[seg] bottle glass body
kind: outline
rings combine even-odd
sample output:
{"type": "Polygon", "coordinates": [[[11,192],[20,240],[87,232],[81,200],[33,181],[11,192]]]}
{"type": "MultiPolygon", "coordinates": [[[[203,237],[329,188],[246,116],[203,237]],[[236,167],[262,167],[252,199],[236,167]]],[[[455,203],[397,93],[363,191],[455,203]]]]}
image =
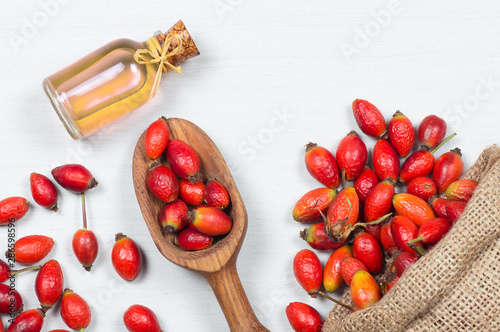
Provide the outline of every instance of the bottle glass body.
{"type": "Polygon", "coordinates": [[[145,43],[126,39],[119,39],[111,42],[45,79],[43,83],[44,88],[61,120],[72,137],[78,139],[88,136],[100,128],[130,112],[149,101],[152,96],[152,90],[158,68],[157,64],[138,64],[134,58],[135,51],[146,47],[145,43]]]}

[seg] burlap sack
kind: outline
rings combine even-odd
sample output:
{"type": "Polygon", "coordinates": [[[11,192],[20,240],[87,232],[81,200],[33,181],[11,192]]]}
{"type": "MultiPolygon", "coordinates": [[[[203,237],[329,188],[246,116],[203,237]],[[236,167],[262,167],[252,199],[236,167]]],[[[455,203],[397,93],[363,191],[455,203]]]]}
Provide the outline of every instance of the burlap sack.
{"type": "MultiPolygon", "coordinates": [[[[338,305],[333,308],[323,327],[323,332],[360,331],[416,331],[420,332],[443,331],[500,331],[500,147],[493,146],[484,150],[476,162],[467,172],[464,177],[476,180],[480,182],[462,217],[439,243],[407,271],[393,288],[375,306],[352,313],[338,305]]],[[[351,304],[350,295],[347,291],[343,298],[344,302],[351,304]]]]}

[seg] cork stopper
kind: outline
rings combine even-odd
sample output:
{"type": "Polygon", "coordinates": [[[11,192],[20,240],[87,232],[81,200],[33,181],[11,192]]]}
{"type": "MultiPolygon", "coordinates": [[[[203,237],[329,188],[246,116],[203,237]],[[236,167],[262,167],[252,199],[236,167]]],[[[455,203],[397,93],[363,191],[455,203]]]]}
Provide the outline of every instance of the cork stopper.
{"type": "MultiPolygon", "coordinates": [[[[182,62],[189,59],[194,57],[200,54],[198,49],[183,22],[180,19],[176,24],[169,29],[166,33],[162,34],[162,33],[155,36],[163,47],[165,41],[169,36],[173,35],[177,35],[181,38],[182,42],[181,51],[180,53],[172,57],[171,62],[172,64],[177,65],[182,62]]],[[[168,52],[169,52],[177,47],[178,43],[177,39],[172,39],[168,52]]]]}

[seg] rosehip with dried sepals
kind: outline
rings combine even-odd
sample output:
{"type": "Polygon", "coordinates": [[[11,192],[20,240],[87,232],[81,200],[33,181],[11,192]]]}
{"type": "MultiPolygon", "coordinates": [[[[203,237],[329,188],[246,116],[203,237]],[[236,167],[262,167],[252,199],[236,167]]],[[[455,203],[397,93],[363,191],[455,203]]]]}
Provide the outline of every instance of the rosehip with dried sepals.
{"type": "Polygon", "coordinates": [[[352,278],[357,271],[359,270],[363,270],[369,272],[367,267],[359,260],[355,258],[351,257],[345,257],[341,264],[341,274],[343,279],[349,287],[351,284],[352,278]]]}
{"type": "Polygon", "coordinates": [[[375,237],[365,232],[357,234],[354,238],[353,245],[353,256],[364,264],[367,268],[370,273],[375,273],[379,272],[382,268],[384,261],[383,254],[379,244],[375,237]]]}
{"type": "Polygon", "coordinates": [[[323,273],[323,269],[321,263],[319,259],[315,253],[308,249],[303,249],[296,254],[293,261],[293,270],[295,277],[298,282],[307,293],[313,297],[317,297],[319,291],[322,284],[323,273]]]}
{"type": "Polygon", "coordinates": [[[367,149],[365,144],[359,137],[355,131],[350,131],[340,142],[337,148],[336,155],[336,160],[343,179],[350,181],[356,180],[363,170],[367,160],[367,149]]]}
{"type": "Polygon", "coordinates": [[[423,255],[425,252],[421,242],[416,242],[412,247],[408,246],[407,242],[416,238],[417,238],[418,228],[411,220],[406,217],[399,215],[396,216],[391,219],[391,231],[393,240],[399,250],[408,252],[414,254],[423,255]]]}
{"type": "Polygon", "coordinates": [[[329,237],[338,242],[345,241],[350,233],[350,228],[358,222],[359,206],[359,200],[355,190],[353,187],[347,187],[338,194],[332,202],[327,212],[327,222],[325,226],[325,231],[329,237]]]}
{"type": "Polygon", "coordinates": [[[183,229],[187,226],[188,222],[187,213],[188,213],[188,209],[185,203],[181,200],[177,199],[174,202],[165,204],[159,213],[159,220],[161,225],[165,232],[170,233],[177,232],[183,229]]]}
{"type": "Polygon", "coordinates": [[[204,207],[193,210],[188,213],[188,218],[192,223],[195,228],[206,235],[215,236],[223,235],[229,233],[232,227],[232,222],[228,215],[223,211],[213,207],[204,207]]]}
{"type": "Polygon", "coordinates": [[[356,180],[353,185],[359,198],[360,204],[364,206],[366,201],[367,197],[371,191],[379,182],[379,180],[376,174],[368,165],[364,169],[356,180]]]}
{"type": "Polygon", "coordinates": [[[199,231],[195,227],[191,228],[187,228],[183,230],[179,233],[175,239],[175,244],[182,248],[182,249],[190,251],[201,250],[205,249],[211,246],[213,242],[213,237],[205,234],[199,231]]]}
{"type": "Polygon", "coordinates": [[[442,146],[457,134],[453,133],[445,139],[439,144],[431,150],[429,151],[422,149],[411,154],[405,161],[401,167],[399,178],[399,182],[405,184],[416,178],[426,176],[431,172],[434,166],[435,160],[434,153],[442,146]]]}
{"type": "Polygon", "coordinates": [[[433,180],[427,177],[419,177],[410,181],[407,186],[406,191],[407,193],[412,194],[421,198],[427,202],[433,195],[434,197],[437,193],[437,187],[433,180]]]}
{"type": "Polygon", "coordinates": [[[168,144],[166,150],[167,160],[173,172],[178,176],[183,179],[189,180],[191,183],[195,183],[201,180],[200,165],[199,157],[195,150],[187,143],[179,139],[171,139],[168,144]]]}
{"type": "Polygon", "coordinates": [[[378,140],[373,149],[372,161],[373,169],[377,175],[379,179],[384,180],[388,178],[397,179],[399,175],[400,169],[400,162],[399,157],[396,151],[389,141],[381,139],[378,140]]]}
{"type": "Polygon", "coordinates": [[[308,143],[306,146],[305,161],[306,167],[311,176],[330,189],[336,189],[340,184],[340,178],[339,169],[333,154],[325,148],[317,145],[316,143],[308,143]]]}
{"type": "Polygon", "coordinates": [[[45,313],[59,300],[63,292],[64,277],[59,263],[55,260],[50,260],[44,264],[38,273],[35,282],[35,292],[41,305],[41,310],[45,313]]]}
{"type": "Polygon", "coordinates": [[[162,117],[150,124],[146,132],[144,140],[145,148],[146,155],[151,159],[157,159],[162,155],[166,148],[168,144],[170,137],[170,131],[165,117],[162,117]]]}
{"type": "Polygon", "coordinates": [[[370,273],[363,270],[358,270],[354,275],[351,282],[350,290],[351,294],[351,298],[354,304],[357,308],[362,309],[369,307],[373,305],[381,299],[382,293],[380,287],[370,273]]]}
{"type": "Polygon", "coordinates": [[[388,128],[388,133],[389,139],[392,145],[400,156],[404,158],[404,157],[408,156],[412,149],[415,139],[415,131],[412,123],[403,113],[398,110],[395,113],[389,123],[388,128]]]}
{"type": "Polygon", "coordinates": [[[342,261],[347,257],[353,257],[352,246],[346,244],[333,252],[330,256],[325,265],[323,275],[323,286],[327,292],[333,292],[339,288],[342,285],[343,281],[341,270],[342,261]]]}
{"type": "Polygon", "coordinates": [[[432,246],[438,243],[441,239],[448,232],[451,227],[451,223],[447,220],[442,218],[436,218],[429,220],[420,226],[416,238],[407,242],[408,245],[412,244],[416,242],[421,241],[427,246],[432,246]]]}
{"type": "Polygon", "coordinates": [[[366,135],[371,136],[376,138],[380,138],[386,135],[386,122],[383,116],[379,110],[371,103],[365,100],[359,99],[355,99],[352,104],[352,108],[354,117],[359,127],[366,135]]]}
{"type": "Polygon", "coordinates": [[[449,152],[445,153],[438,158],[435,163],[432,175],[434,181],[437,185],[438,193],[444,192],[451,184],[459,179],[463,173],[464,169],[464,164],[461,158],[462,155],[460,149],[456,148],[449,152]]]}
{"type": "Polygon", "coordinates": [[[20,219],[28,212],[29,208],[29,202],[25,198],[21,197],[10,197],[4,199],[0,201],[0,225],[5,225],[16,221],[20,219]]]}
{"type": "Polygon", "coordinates": [[[417,130],[418,140],[422,147],[426,150],[432,149],[438,145],[443,140],[446,135],[447,127],[446,122],[441,118],[435,115],[429,115],[423,119],[419,125],[417,130]]]}
{"type": "Polygon", "coordinates": [[[286,315],[290,324],[292,328],[295,332],[321,332],[323,324],[323,320],[317,310],[310,306],[306,304],[299,302],[291,302],[286,308],[286,315]]]}
{"type": "Polygon", "coordinates": [[[135,304],[135,305],[130,306],[124,314],[123,317],[124,324],[129,332],[162,332],[159,322],[157,317],[152,310],[144,306],[135,304]]]}
{"type": "Polygon", "coordinates": [[[307,228],[300,232],[300,237],[306,241],[312,248],[319,250],[334,250],[344,245],[347,241],[341,242],[335,242],[330,239],[327,235],[324,230],[325,222],[319,222],[307,228]]]}
{"type": "Polygon", "coordinates": [[[132,281],[136,279],[141,271],[142,263],[142,252],[134,241],[121,233],[115,235],[115,243],[113,247],[111,256],[114,269],[120,276],[122,278],[127,281],[132,281]]]}
{"type": "Polygon", "coordinates": [[[32,309],[27,311],[23,312],[16,317],[8,328],[6,332],[40,332],[42,328],[44,321],[45,314],[39,309],[32,309]]]}
{"type": "Polygon", "coordinates": [[[61,299],[60,307],[61,306],[60,312],[63,320],[68,327],[74,330],[79,330],[83,332],[85,328],[87,328],[91,321],[91,312],[90,308],[87,303],[82,297],[75,293],[70,289],[65,289],[61,299]]]}
{"type": "Polygon", "coordinates": [[[82,193],[88,190],[93,188],[98,185],[98,183],[87,168],[79,164],[67,164],[55,168],[50,172],[58,184],[64,188],[75,193],[82,193]]]}
{"type": "Polygon", "coordinates": [[[23,308],[23,300],[19,292],[15,289],[11,288],[5,284],[0,284],[0,314],[19,313],[23,308]]]}
{"type": "Polygon", "coordinates": [[[365,203],[364,210],[364,214],[366,222],[374,221],[380,218],[390,212],[392,208],[392,199],[395,194],[394,182],[391,177],[379,183],[372,189],[367,198],[365,203]]]}
{"type": "Polygon", "coordinates": [[[466,202],[458,201],[449,201],[446,205],[446,210],[447,220],[451,222],[453,226],[456,223],[463,213],[467,205],[467,203],[466,202]]]}
{"type": "Polygon", "coordinates": [[[31,173],[30,178],[30,187],[33,199],[35,200],[35,202],[41,206],[54,211],[57,212],[58,208],[57,209],[58,194],[57,190],[55,186],[50,179],[45,176],[41,174],[35,173],[31,173]]]}
{"type": "Polygon", "coordinates": [[[215,207],[223,211],[230,203],[230,198],[229,194],[227,190],[221,183],[216,180],[209,180],[205,186],[205,200],[209,206],[215,207]]]}
{"type": "Polygon", "coordinates": [[[179,188],[177,178],[174,173],[171,169],[165,166],[161,165],[154,168],[149,172],[147,179],[147,186],[150,191],[154,196],[163,201],[167,203],[170,203],[176,200],[178,196],[179,188]]]}
{"type": "Polygon", "coordinates": [[[200,181],[193,184],[187,180],[181,179],[178,181],[179,185],[179,190],[178,197],[187,204],[194,206],[198,206],[202,204],[205,198],[205,185],[200,181]]]}
{"type": "Polygon", "coordinates": [[[454,182],[449,185],[445,192],[446,197],[451,200],[457,200],[467,202],[469,201],[478,185],[477,181],[469,179],[461,179],[463,180],[458,180],[454,182]]]}
{"type": "Polygon", "coordinates": [[[420,260],[418,256],[412,253],[404,251],[402,251],[395,257],[394,261],[394,265],[396,269],[398,277],[399,276],[400,276],[412,265],[417,261],[420,260]]]}
{"type": "Polygon", "coordinates": [[[14,247],[6,252],[6,258],[14,258],[16,262],[22,264],[29,265],[37,263],[47,256],[53,248],[54,242],[52,238],[46,236],[40,235],[31,235],[19,239],[15,242],[14,247]]]}
{"type": "Polygon", "coordinates": [[[308,192],[297,201],[292,212],[292,215],[295,221],[306,223],[314,222],[318,220],[322,219],[322,214],[326,214],[327,210],[331,203],[334,199],[336,195],[336,191],[332,189],[326,188],[317,188],[319,189],[314,189],[308,192]]]}
{"type": "Polygon", "coordinates": [[[426,201],[421,198],[411,194],[405,193],[400,193],[393,196],[393,205],[396,211],[399,215],[404,216],[410,219],[415,225],[419,227],[425,222],[436,217],[434,212],[431,207],[426,201]]]}

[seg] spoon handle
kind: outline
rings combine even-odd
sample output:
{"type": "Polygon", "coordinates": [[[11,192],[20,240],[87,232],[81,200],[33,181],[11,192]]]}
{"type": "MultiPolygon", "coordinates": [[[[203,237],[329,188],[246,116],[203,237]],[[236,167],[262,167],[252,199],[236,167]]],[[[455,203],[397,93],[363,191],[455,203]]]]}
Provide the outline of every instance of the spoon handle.
{"type": "Polygon", "coordinates": [[[213,290],[230,328],[230,332],[270,331],[260,323],[253,310],[249,302],[238,275],[235,263],[230,262],[220,270],[212,273],[205,274],[206,278],[213,290]]]}

